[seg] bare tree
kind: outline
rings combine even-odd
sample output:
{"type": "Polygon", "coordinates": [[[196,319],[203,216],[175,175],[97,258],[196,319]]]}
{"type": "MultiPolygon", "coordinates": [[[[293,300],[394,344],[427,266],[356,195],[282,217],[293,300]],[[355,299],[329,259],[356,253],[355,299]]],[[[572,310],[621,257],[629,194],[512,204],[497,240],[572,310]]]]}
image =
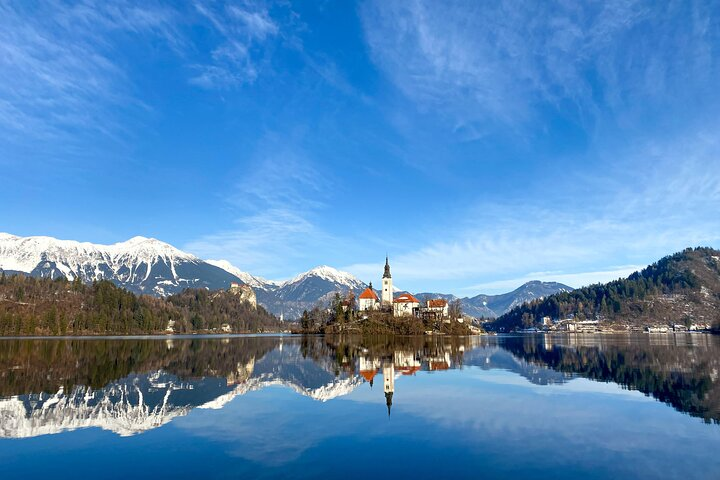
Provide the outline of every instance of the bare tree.
{"type": "Polygon", "coordinates": [[[462,307],[460,299],[455,299],[449,303],[448,310],[449,317],[452,319],[458,319],[462,317],[462,307]]]}

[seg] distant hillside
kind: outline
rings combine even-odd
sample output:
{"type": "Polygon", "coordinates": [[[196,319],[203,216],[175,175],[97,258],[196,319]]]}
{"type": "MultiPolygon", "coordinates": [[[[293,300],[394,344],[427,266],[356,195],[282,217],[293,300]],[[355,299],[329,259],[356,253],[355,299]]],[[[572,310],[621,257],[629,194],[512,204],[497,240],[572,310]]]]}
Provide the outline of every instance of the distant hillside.
{"type": "Polygon", "coordinates": [[[72,282],[62,278],[56,279],[27,277],[23,275],[7,276],[3,271],[0,275],[0,335],[41,335],[126,334],[164,333],[170,324],[177,333],[220,331],[226,323],[232,332],[253,332],[269,330],[277,331],[279,327],[278,321],[261,307],[254,308],[237,294],[225,291],[213,292],[203,289],[188,289],[179,294],[162,299],[146,295],[138,296],[105,280],[86,285],[78,279],[72,282]]]}
{"type": "MultiPolygon", "coordinates": [[[[510,292],[496,295],[481,294],[473,297],[460,298],[463,313],[478,318],[495,318],[526,302],[549,296],[556,293],[573,291],[571,287],[560,283],[554,282],[530,281],[510,292]]],[[[453,295],[436,293],[419,293],[414,295],[421,300],[426,297],[433,298],[443,298],[451,302],[459,298],[453,295]]]]}
{"type": "Polygon", "coordinates": [[[491,310],[494,315],[484,315],[487,317],[496,317],[506,313],[515,307],[534,300],[547,297],[560,292],[569,292],[573,290],[571,287],[557,282],[551,282],[531,281],[524,284],[512,291],[504,294],[494,295],[485,295],[483,294],[472,297],[463,302],[471,307],[479,309],[483,307],[491,310]]]}
{"type": "Polygon", "coordinates": [[[711,323],[717,325],[720,321],[720,251],[709,248],[696,248],[686,250],[666,257],[625,279],[621,279],[605,284],[593,285],[569,292],[563,292],[514,308],[487,326],[491,329],[507,331],[537,325],[542,317],[548,316],[558,320],[573,315],[580,319],[596,319],[606,322],[620,322],[634,324],[711,323]]]}

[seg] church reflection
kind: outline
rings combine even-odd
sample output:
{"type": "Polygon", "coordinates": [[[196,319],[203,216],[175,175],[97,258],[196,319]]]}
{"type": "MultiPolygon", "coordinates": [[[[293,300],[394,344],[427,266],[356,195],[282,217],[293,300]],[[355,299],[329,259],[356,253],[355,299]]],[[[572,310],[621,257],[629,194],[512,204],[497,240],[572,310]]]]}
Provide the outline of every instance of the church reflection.
{"type": "Polygon", "coordinates": [[[388,415],[390,417],[395,389],[395,379],[404,376],[411,376],[424,369],[430,371],[448,370],[452,364],[450,351],[436,351],[433,355],[423,356],[422,352],[407,350],[395,350],[390,354],[383,356],[372,355],[365,353],[359,353],[357,361],[357,371],[372,389],[377,374],[381,374],[383,381],[383,389],[388,415]]]}

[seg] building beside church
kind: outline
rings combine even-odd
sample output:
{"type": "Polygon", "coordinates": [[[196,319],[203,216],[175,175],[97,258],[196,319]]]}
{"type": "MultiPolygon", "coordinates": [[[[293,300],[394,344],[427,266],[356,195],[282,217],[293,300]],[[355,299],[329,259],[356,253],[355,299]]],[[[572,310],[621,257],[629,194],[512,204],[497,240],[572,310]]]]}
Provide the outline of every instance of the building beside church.
{"type": "Polygon", "coordinates": [[[404,293],[393,299],[393,316],[417,316],[421,302],[415,297],[408,293],[404,293]]]}
{"type": "Polygon", "coordinates": [[[380,301],[372,286],[372,281],[369,285],[359,296],[358,307],[360,311],[377,310],[380,306],[380,301]]]}
{"type": "Polygon", "coordinates": [[[386,259],[382,281],[382,286],[379,299],[371,283],[358,297],[358,310],[365,311],[382,310],[386,312],[391,312],[395,317],[408,316],[414,316],[425,319],[443,319],[448,317],[449,307],[448,302],[443,299],[432,299],[422,302],[410,293],[403,293],[395,297],[393,287],[388,255],[386,259]]]}
{"type": "Polygon", "coordinates": [[[419,308],[419,316],[426,319],[443,319],[449,317],[449,305],[446,299],[428,299],[425,303],[425,305],[419,308]]]}

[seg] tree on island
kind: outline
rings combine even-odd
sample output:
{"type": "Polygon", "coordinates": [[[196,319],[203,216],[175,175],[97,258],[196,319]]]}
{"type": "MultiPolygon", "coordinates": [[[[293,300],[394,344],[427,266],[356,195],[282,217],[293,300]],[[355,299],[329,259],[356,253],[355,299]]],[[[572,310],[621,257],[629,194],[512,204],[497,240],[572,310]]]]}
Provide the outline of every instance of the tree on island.
{"type": "Polygon", "coordinates": [[[454,320],[462,318],[463,313],[462,310],[462,304],[460,299],[455,299],[449,302],[448,309],[448,314],[450,318],[454,320]]]}

